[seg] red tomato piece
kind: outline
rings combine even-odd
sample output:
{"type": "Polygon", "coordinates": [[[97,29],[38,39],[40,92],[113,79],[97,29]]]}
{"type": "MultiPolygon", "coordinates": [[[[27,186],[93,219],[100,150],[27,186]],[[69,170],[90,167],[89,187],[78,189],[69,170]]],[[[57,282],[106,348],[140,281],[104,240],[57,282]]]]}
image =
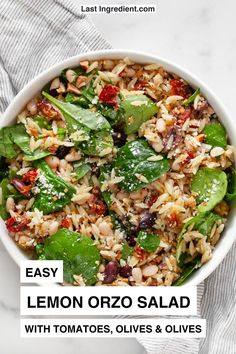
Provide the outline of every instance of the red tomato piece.
{"type": "Polygon", "coordinates": [[[116,86],[109,84],[106,85],[105,84],[99,96],[99,101],[116,106],[117,104],[116,100],[115,100],[117,95],[119,91],[119,88],[116,86]]]}

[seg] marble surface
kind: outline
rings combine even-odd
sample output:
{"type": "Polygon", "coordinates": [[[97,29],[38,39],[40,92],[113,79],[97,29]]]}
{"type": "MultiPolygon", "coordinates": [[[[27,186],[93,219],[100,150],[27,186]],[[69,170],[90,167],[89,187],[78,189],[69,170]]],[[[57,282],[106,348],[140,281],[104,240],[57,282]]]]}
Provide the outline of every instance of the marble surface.
{"type": "MultiPolygon", "coordinates": [[[[146,51],[169,59],[185,67],[195,73],[210,86],[225,104],[233,116],[234,112],[236,67],[236,42],[235,19],[236,2],[232,0],[201,0],[195,1],[183,0],[179,1],[173,0],[157,0],[157,13],[148,15],[132,14],[103,15],[99,14],[92,15],[92,19],[97,27],[114,48],[122,48],[146,51]]],[[[99,354],[139,354],[144,353],[143,348],[133,339],[94,340],[74,339],[20,339],[19,334],[19,270],[0,243],[0,262],[1,276],[0,299],[0,354],[48,354],[53,351],[59,354],[90,354],[94,353],[99,354]]],[[[141,4],[149,4],[153,2],[147,0],[141,4]]],[[[129,1],[118,1],[123,5],[129,1]]],[[[94,0],[93,5],[102,3],[94,0]]],[[[131,4],[140,2],[138,1],[130,1],[131,4]]]]}

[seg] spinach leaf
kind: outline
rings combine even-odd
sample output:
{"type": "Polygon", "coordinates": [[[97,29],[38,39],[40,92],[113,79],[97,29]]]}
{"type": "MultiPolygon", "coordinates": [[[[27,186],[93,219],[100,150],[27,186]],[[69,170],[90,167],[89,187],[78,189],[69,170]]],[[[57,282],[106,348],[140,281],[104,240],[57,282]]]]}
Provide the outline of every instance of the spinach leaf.
{"type": "Polygon", "coordinates": [[[71,93],[67,93],[66,98],[65,96],[65,101],[70,103],[77,104],[84,108],[88,108],[92,102],[95,96],[94,88],[93,87],[93,83],[91,82],[90,84],[82,89],[80,95],[78,95],[71,93]]]}
{"type": "Polygon", "coordinates": [[[32,151],[30,155],[26,155],[24,156],[24,160],[29,161],[35,161],[43,158],[52,154],[51,152],[44,150],[35,150],[33,153],[32,151]]]}
{"type": "Polygon", "coordinates": [[[201,267],[201,260],[198,258],[197,258],[186,267],[184,269],[179,278],[174,282],[173,286],[179,286],[183,284],[195,270],[201,267]]]}
{"type": "Polygon", "coordinates": [[[231,167],[230,172],[228,176],[228,187],[227,192],[225,198],[226,201],[230,201],[234,199],[236,196],[236,169],[231,167]]]}
{"type": "Polygon", "coordinates": [[[3,178],[0,184],[1,191],[0,208],[0,218],[1,216],[4,220],[8,218],[8,214],[6,210],[6,201],[9,196],[14,197],[15,200],[20,200],[23,198],[21,194],[10,184],[10,179],[8,178],[3,178]]]}
{"type": "Polygon", "coordinates": [[[206,213],[204,217],[202,214],[202,217],[199,216],[198,220],[196,220],[195,224],[195,228],[202,234],[208,237],[210,236],[211,232],[212,229],[216,221],[221,219],[222,218],[218,215],[214,213],[210,212],[211,213],[206,213]]]}
{"type": "Polygon", "coordinates": [[[66,205],[70,203],[73,195],[76,191],[72,185],[65,183],[65,181],[53,172],[50,167],[46,163],[44,160],[36,162],[36,166],[39,171],[39,177],[36,182],[36,187],[38,190],[33,207],[33,208],[41,211],[45,214],[51,213],[57,211],[61,209],[66,205]]]}
{"type": "MultiPolygon", "coordinates": [[[[99,181],[100,187],[101,188],[104,182],[107,180],[112,168],[112,166],[108,164],[108,165],[101,166],[100,169],[99,181]]],[[[108,190],[102,192],[102,195],[105,202],[108,207],[108,208],[112,205],[111,194],[108,190]]],[[[114,223],[113,221],[113,224],[115,227],[114,223]]]]}
{"type": "Polygon", "coordinates": [[[65,102],[71,103],[73,104],[77,104],[82,107],[85,108],[89,108],[89,106],[90,102],[84,97],[82,95],[78,95],[71,93],[67,93],[67,95],[65,97],[65,102]]]}
{"type": "Polygon", "coordinates": [[[30,149],[30,138],[25,128],[24,124],[19,123],[10,127],[1,128],[0,133],[0,155],[10,159],[17,157],[16,146],[17,146],[25,153],[24,159],[27,161],[33,161],[42,158],[51,154],[49,151],[37,150],[33,152],[30,149]]]}
{"type": "Polygon", "coordinates": [[[194,102],[195,98],[200,94],[200,88],[198,88],[190,97],[185,100],[184,99],[183,105],[186,106],[187,106],[194,102]]]}
{"type": "Polygon", "coordinates": [[[6,202],[7,198],[11,195],[11,193],[8,187],[10,182],[8,178],[5,178],[1,181],[0,186],[1,191],[0,208],[0,217],[4,220],[6,220],[8,218],[8,214],[6,210],[6,202]]]}
{"type": "Polygon", "coordinates": [[[66,134],[66,130],[63,128],[58,128],[57,135],[59,140],[63,141],[65,138],[66,134]]]}
{"type": "Polygon", "coordinates": [[[137,241],[140,247],[144,249],[145,251],[150,252],[155,252],[157,248],[158,248],[160,243],[160,239],[159,235],[155,234],[150,234],[146,232],[142,231],[140,231],[138,235],[138,237],[137,241]]]}
{"type": "Polygon", "coordinates": [[[162,160],[154,161],[148,161],[148,158],[158,155],[156,153],[148,144],[144,139],[138,139],[133,141],[126,143],[118,152],[116,160],[114,161],[114,165],[116,172],[117,176],[123,177],[123,179],[120,183],[120,186],[125,190],[131,192],[136,191],[142,188],[146,185],[156,180],[169,170],[170,167],[169,162],[164,156],[162,160]],[[142,181],[138,178],[140,174],[142,176],[148,181],[146,182],[142,181]]]}
{"type": "Polygon", "coordinates": [[[75,178],[78,180],[79,180],[87,174],[91,169],[90,164],[85,162],[86,161],[79,161],[81,162],[74,163],[73,168],[73,170],[75,174],[75,178]]]}
{"type": "Polygon", "coordinates": [[[186,257],[186,253],[183,253],[181,249],[181,244],[183,239],[183,235],[188,231],[189,227],[192,227],[192,230],[196,230],[208,238],[210,236],[212,228],[217,220],[221,219],[222,218],[218,215],[214,213],[210,212],[206,212],[204,213],[200,213],[196,216],[192,218],[186,223],[184,225],[178,237],[177,245],[176,250],[176,257],[177,263],[181,268],[183,265],[186,257]]]}
{"type": "Polygon", "coordinates": [[[83,153],[87,155],[94,156],[98,156],[102,157],[108,154],[112,151],[113,145],[113,141],[111,133],[109,131],[103,130],[105,131],[91,132],[90,135],[89,140],[83,141],[79,146],[83,153]]]}
{"type": "Polygon", "coordinates": [[[227,177],[225,172],[217,169],[202,168],[201,167],[193,178],[192,185],[192,190],[196,195],[196,200],[198,204],[198,210],[201,212],[209,211],[213,209],[224,197],[226,193],[227,189],[227,177]]]}
{"type": "Polygon", "coordinates": [[[73,232],[67,229],[61,229],[53,235],[46,239],[44,246],[44,252],[41,251],[41,257],[43,253],[46,260],[63,260],[64,281],[73,283],[73,275],[82,275],[83,278],[87,285],[93,285],[96,281],[96,276],[100,262],[100,255],[99,251],[91,238],[76,232],[73,232]]]}
{"type": "Polygon", "coordinates": [[[44,260],[46,259],[44,253],[44,244],[40,243],[41,244],[37,244],[35,248],[35,251],[37,256],[39,260],[44,260]]]}
{"type": "Polygon", "coordinates": [[[93,84],[94,80],[93,80],[89,83],[90,84],[81,89],[81,95],[90,103],[92,103],[93,100],[96,95],[94,89],[93,84]]]}
{"type": "Polygon", "coordinates": [[[118,110],[114,110],[114,108],[110,105],[99,102],[97,104],[97,108],[100,113],[106,118],[107,118],[111,125],[112,126],[117,125],[118,123],[122,117],[122,109],[120,106],[118,110]]]}
{"type": "Polygon", "coordinates": [[[25,127],[24,125],[20,123],[21,124],[16,124],[10,127],[6,127],[1,129],[0,132],[0,156],[3,156],[10,159],[15,158],[17,154],[16,151],[16,145],[26,154],[30,154],[31,152],[29,146],[30,138],[26,131],[25,127]]]}
{"type": "Polygon", "coordinates": [[[129,134],[137,132],[142,123],[148,120],[153,116],[155,115],[158,109],[158,108],[147,96],[143,95],[135,95],[137,96],[132,96],[128,97],[122,101],[120,106],[123,111],[124,111],[125,129],[125,134],[129,134]]]}
{"type": "Polygon", "coordinates": [[[47,119],[42,116],[38,115],[37,116],[33,116],[32,118],[35,123],[42,129],[51,130],[52,128],[47,119]]]}
{"type": "Polygon", "coordinates": [[[43,96],[44,96],[56,106],[60,109],[63,115],[65,115],[76,121],[81,125],[86,127],[91,130],[97,131],[102,130],[108,130],[110,129],[110,125],[106,119],[100,114],[96,112],[96,113],[77,106],[76,105],[58,100],[52,96],[45,92],[42,92],[43,96]]]}
{"type": "Polygon", "coordinates": [[[11,127],[10,126],[12,141],[26,154],[30,154],[32,153],[29,146],[30,142],[30,138],[26,131],[24,124],[17,124],[11,127]]]}
{"type": "Polygon", "coordinates": [[[0,156],[5,157],[9,159],[12,159],[16,157],[17,155],[16,149],[14,144],[12,140],[12,136],[11,131],[12,133],[12,128],[10,127],[5,127],[1,129],[0,130],[0,156]]]}
{"type": "Polygon", "coordinates": [[[30,149],[30,138],[26,131],[25,126],[22,124],[18,124],[14,126],[13,125],[12,134],[12,139],[16,145],[18,145],[21,150],[25,153],[24,160],[29,161],[35,161],[43,158],[49,155],[51,155],[51,152],[44,150],[39,150],[39,149],[32,152],[30,149]]]}
{"type": "Polygon", "coordinates": [[[65,114],[64,115],[65,120],[67,127],[67,129],[70,135],[70,139],[72,139],[75,143],[79,143],[90,139],[90,131],[87,127],[83,126],[78,122],[76,120],[65,114]]]}
{"type": "Polygon", "coordinates": [[[128,245],[128,243],[124,243],[122,249],[122,253],[121,258],[126,261],[127,261],[128,257],[132,255],[134,250],[131,246],[128,245]]]}
{"type": "Polygon", "coordinates": [[[206,135],[206,137],[204,141],[204,143],[211,145],[213,147],[221,147],[225,149],[227,146],[227,138],[225,129],[223,125],[219,123],[214,123],[206,125],[202,132],[202,133],[206,135]]]}

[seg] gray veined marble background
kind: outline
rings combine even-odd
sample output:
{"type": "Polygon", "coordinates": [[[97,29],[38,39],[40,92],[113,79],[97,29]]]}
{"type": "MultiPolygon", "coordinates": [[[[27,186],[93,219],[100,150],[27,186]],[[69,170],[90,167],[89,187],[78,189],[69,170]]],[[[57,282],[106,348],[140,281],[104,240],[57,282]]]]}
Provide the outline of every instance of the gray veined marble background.
{"type": "MultiPolygon", "coordinates": [[[[179,0],[135,1],[131,0],[129,4],[140,3],[144,4],[157,3],[157,13],[148,15],[130,14],[102,15],[98,14],[92,15],[92,19],[105,38],[109,41],[114,48],[122,48],[146,51],[169,59],[185,67],[193,72],[206,82],[225,104],[231,114],[235,115],[236,57],[236,27],[235,22],[236,2],[232,0],[179,0]]],[[[134,339],[95,340],[75,339],[20,339],[19,334],[19,271],[0,243],[0,266],[1,274],[0,297],[0,354],[48,354],[52,352],[59,354],[93,354],[140,354],[145,352],[134,339]]],[[[94,1],[83,1],[82,4],[91,3],[98,5],[102,2],[94,1]]],[[[118,1],[119,4],[125,4],[129,1],[118,1]]],[[[113,1],[102,1],[106,3],[118,3],[113,1]]]]}

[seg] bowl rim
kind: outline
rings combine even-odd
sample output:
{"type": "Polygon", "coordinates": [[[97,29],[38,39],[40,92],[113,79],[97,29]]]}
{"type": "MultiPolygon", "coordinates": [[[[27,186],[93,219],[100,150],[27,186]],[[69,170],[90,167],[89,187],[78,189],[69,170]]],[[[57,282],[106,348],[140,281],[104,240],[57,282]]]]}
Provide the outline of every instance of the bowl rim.
{"type": "MultiPolygon", "coordinates": [[[[194,88],[200,87],[201,91],[213,107],[220,119],[223,123],[233,145],[236,149],[236,128],[233,119],[230,115],[221,101],[209,87],[199,78],[188,70],[177,64],[160,56],[140,51],[121,49],[109,49],[107,50],[102,50],[85,52],[56,63],[52,66],[45,70],[35,77],[24,86],[14,98],[1,117],[0,126],[9,125],[14,122],[15,118],[20,112],[31,98],[41,90],[44,85],[59,74],[62,69],[69,67],[76,67],[81,60],[118,59],[128,57],[132,60],[138,63],[157,63],[164,67],[167,71],[175,73],[186,80],[194,88]]],[[[227,226],[216,246],[213,252],[213,257],[193,274],[186,282],[183,286],[198,285],[203,281],[215,270],[225,257],[233,244],[236,237],[234,230],[236,227],[236,217],[233,216],[233,210],[231,210],[230,216],[227,222],[227,226]]],[[[2,219],[0,223],[2,227],[1,239],[4,246],[17,265],[20,266],[20,261],[29,259],[26,255],[16,244],[9,235],[2,219]]],[[[232,209],[235,209],[236,204],[233,202],[232,209]]]]}

